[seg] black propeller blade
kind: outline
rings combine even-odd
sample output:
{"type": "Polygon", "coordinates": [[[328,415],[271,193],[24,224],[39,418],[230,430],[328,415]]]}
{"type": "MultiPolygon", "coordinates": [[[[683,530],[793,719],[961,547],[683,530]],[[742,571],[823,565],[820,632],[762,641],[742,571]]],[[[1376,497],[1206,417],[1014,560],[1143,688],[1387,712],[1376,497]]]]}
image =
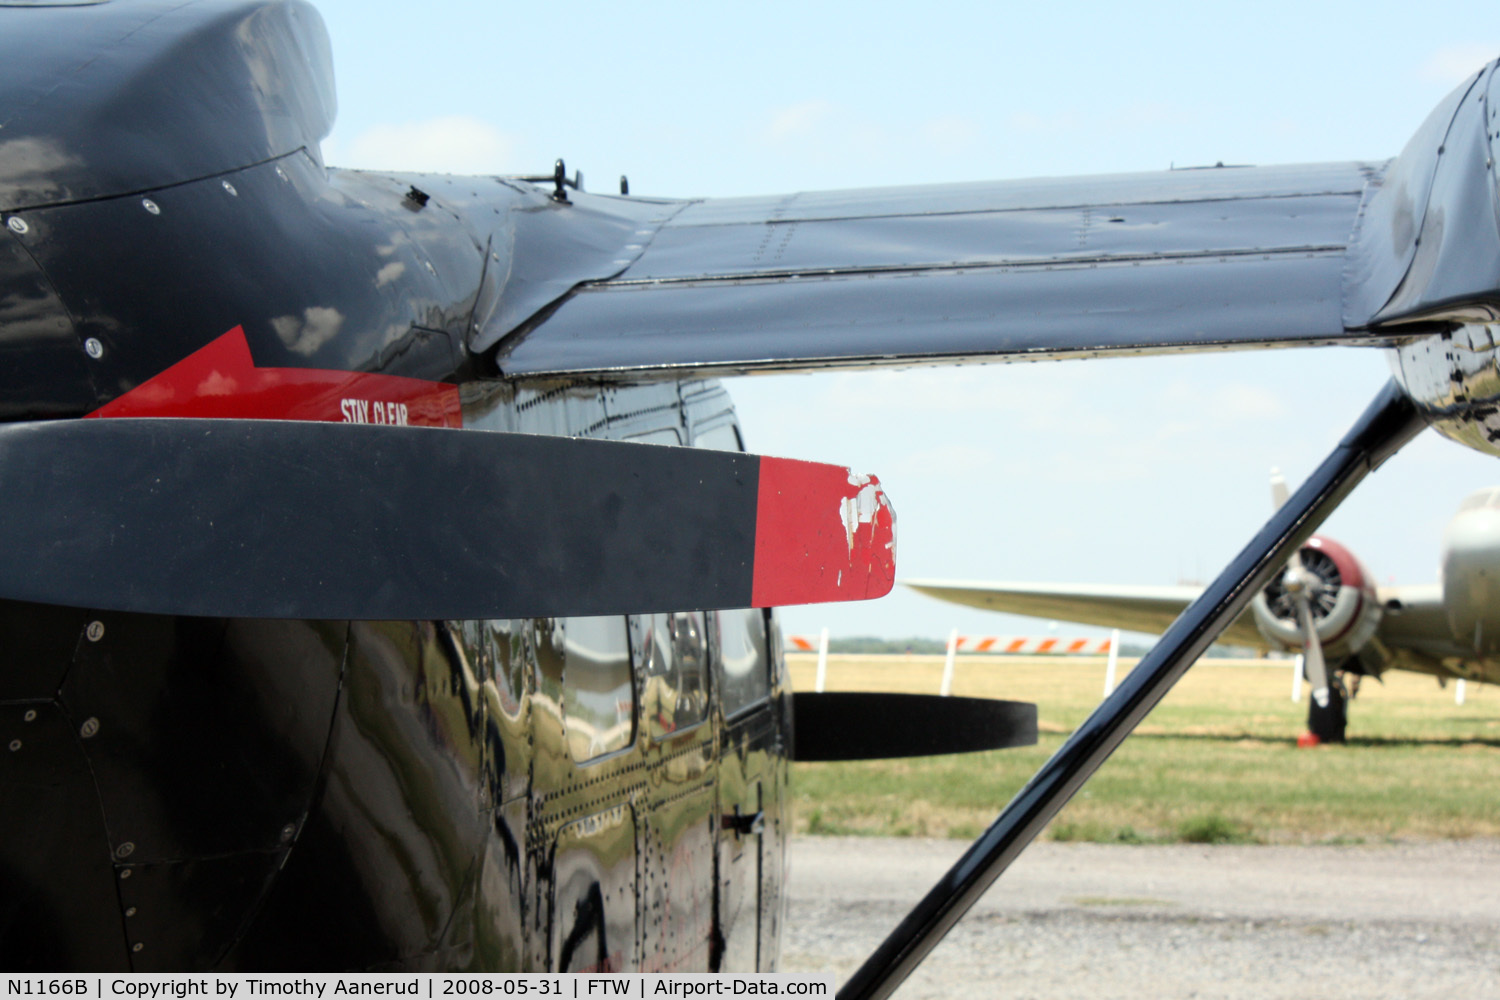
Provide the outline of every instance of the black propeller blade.
{"type": "Polygon", "coordinates": [[[215,617],[404,620],[551,617],[765,606],[882,596],[894,578],[894,521],[878,482],[834,466],[699,449],[485,431],[290,421],[125,418],[0,425],[0,599],[122,611],[215,617]]]}
{"type": "Polygon", "coordinates": [[[1365,476],[1415,436],[1425,425],[1395,381],[1389,383],[1331,454],[1191,606],[1186,609],[1141,662],[1022,789],[987,830],[864,963],[838,993],[839,1000],[872,1000],[889,996],[1063,806],[1311,534],[1365,476]]]}

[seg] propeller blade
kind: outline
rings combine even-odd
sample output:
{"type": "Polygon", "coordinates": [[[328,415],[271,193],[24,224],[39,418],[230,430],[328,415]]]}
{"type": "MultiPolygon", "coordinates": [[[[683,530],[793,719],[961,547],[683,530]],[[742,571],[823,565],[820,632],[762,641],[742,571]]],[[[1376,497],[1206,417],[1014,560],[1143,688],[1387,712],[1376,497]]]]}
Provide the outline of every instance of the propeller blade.
{"type": "Polygon", "coordinates": [[[1312,612],[1310,598],[1305,588],[1295,594],[1297,618],[1304,645],[1304,665],[1312,690],[1312,697],[1321,709],[1328,706],[1329,694],[1328,681],[1323,651],[1312,612]]]}
{"type": "Polygon", "coordinates": [[[121,418],[0,425],[0,598],[106,610],[220,617],[419,620],[548,617],[731,608],[871,598],[888,593],[894,580],[894,516],[878,483],[839,467],[682,447],[451,429],[287,421],[121,418]]]}
{"type": "Polygon", "coordinates": [[[1157,703],[1321,523],[1372,469],[1396,452],[1427,425],[1394,380],[1388,384],[1337,447],[1235,559],[1167,631],[1144,658],[1012,800],[995,821],[913,909],[837,993],[840,1000],[875,1000],[889,996],[1157,703]]]}
{"type": "Polygon", "coordinates": [[[1286,480],[1278,467],[1271,468],[1270,483],[1272,498],[1272,508],[1273,512],[1280,509],[1286,502],[1289,496],[1289,492],[1286,480]]]}
{"type": "MultiPolygon", "coordinates": [[[[1287,501],[1289,494],[1287,483],[1279,468],[1272,467],[1270,481],[1273,513],[1281,509],[1287,501]]],[[[1303,566],[1300,556],[1300,548],[1293,551],[1287,562],[1288,567],[1300,574],[1303,566]]]]}
{"type": "Polygon", "coordinates": [[[838,761],[884,759],[970,752],[1033,745],[1038,741],[1036,704],[981,698],[875,692],[799,692],[792,694],[792,759],[799,761],[838,761]]]}

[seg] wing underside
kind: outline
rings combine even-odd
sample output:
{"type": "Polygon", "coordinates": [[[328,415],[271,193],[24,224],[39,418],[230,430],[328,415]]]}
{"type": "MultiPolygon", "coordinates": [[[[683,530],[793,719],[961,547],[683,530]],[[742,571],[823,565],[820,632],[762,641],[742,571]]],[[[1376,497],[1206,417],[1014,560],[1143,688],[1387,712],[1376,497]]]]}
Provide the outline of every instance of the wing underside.
{"type": "Polygon", "coordinates": [[[1378,590],[1379,601],[1387,610],[1381,620],[1378,638],[1392,654],[1395,668],[1442,675],[1451,672],[1444,667],[1463,663],[1487,671],[1491,670],[1484,658],[1476,656],[1472,645],[1456,642],[1453,636],[1441,584],[1429,584],[1383,587],[1378,590]]]}
{"type": "MultiPolygon", "coordinates": [[[[480,330],[475,349],[495,347],[499,367],[509,377],[590,374],[629,379],[683,371],[718,373],[986,359],[1017,360],[1124,353],[1367,341],[1369,333],[1345,329],[1341,290],[1346,252],[1381,165],[1349,163],[1271,168],[1214,168],[1150,174],[823,193],[685,202],[633,246],[629,263],[611,277],[585,281],[516,328],[480,330]]],[[[615,199],[589,198],[603,210],[615,199]]]]}

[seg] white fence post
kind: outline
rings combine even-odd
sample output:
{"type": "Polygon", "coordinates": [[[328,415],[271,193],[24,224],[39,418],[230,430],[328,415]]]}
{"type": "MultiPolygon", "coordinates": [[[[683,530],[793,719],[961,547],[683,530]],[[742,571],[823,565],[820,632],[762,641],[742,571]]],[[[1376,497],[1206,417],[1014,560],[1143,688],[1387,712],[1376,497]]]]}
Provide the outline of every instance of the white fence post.
{"type": "Polygon", "coordinates": [[[1120,631],[1117,629],[1112,631],[1108,656],[1103,696],[1107,698],[1115,689],[1120,637],[1120,631]]]}
{"type": "Polygon", "coordinates": [[[823,627],[820,634],[815,686],[815,691],[821,693],[825,691],[829,637],[829,628],[823,627]]]}
{"type": "Polygon", "coordinates": [[[940,696],[950,696],[952,687],[958,635],[958,630],[955,628],[951,630],[947,645],[944,671],[940,688],[940,696]]]}

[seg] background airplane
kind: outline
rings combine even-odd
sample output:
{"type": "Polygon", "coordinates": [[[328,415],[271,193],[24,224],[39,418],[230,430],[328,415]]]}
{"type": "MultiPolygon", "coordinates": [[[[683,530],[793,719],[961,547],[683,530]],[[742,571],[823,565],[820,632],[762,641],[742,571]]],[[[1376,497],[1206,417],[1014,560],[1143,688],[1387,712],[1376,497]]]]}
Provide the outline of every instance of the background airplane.
{"type": "MultiPolygon", "coordinates": [[[[1485,489],[1465,497],[1445,529],[1440,557],[1440,583],[1383,587],[1350,549],[1326,535],[1316,535],[1223,633],[1222,642],[1259,649],[1304,652],[1310,683],[1308,729],[1321,742],[1344,740],[1347,697],[1358,691],[1358,681],[1394,669],[1426,673],[1438,678],[1500,683],[1499,603],[1495,599],[1495,581],[1500,572],[1500,489],[1485,489]]],[[[914,579],[900,581],[913,590],[947,602],[990,610],[1148,633],[1161,633],[1203,590],[1196,586],[1096,585],[914,579]]],[[[1272,482],[1277,506],[1285,500],[1285,483],[1276,476],[1272,482]]]]}

